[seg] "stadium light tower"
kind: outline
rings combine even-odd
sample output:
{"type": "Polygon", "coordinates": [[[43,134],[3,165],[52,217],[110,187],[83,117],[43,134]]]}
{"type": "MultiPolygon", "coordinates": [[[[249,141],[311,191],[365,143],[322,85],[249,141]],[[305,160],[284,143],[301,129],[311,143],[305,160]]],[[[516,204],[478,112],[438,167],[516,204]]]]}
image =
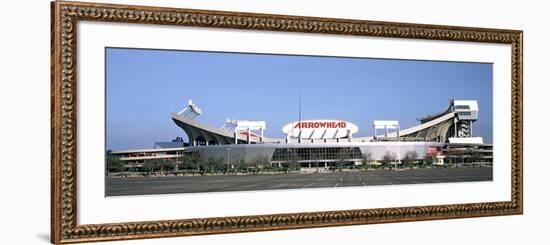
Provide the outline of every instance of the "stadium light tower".
{"type": "Polygon", "coordinates": [[[188,104],[188,106],[183,109],[179,112],[176,114],[181,115],[189,119],[193,119],[198,116],[202,114],[202,110],[195,104],[193,103],[191,99],[189,99],[188,104]]]}
{"type": "Polygon", "coordinates": [[[264,131],[266,128],[266,121],[251,121],[243,120],[227,119],[225,123],[221,127],[221,129],[235,133],[234,134],[235,144],[238,144],[238,139],[241,132],[246,132],[247,136],[247,143],[250,144],[252,136],[259,137],[261,143],[264,141],[264,131]],[[256,131],[258,130],[260,131],[260,135],[255,134],[251,131],[256,131]]]}
{"type": "Polygon", "coordinates": [[[389,129],[393,129],[396,130],[396,135],[399,140],[400,134],[400,129],[399,122],[394,120],[395,121],[381,120],[376,120],[373,122],[374,136],[373,134],[374,139],[377,139],[377,129],[383,129],[385,130],[384,135],[384,137],[388,137],[389,129]]]}

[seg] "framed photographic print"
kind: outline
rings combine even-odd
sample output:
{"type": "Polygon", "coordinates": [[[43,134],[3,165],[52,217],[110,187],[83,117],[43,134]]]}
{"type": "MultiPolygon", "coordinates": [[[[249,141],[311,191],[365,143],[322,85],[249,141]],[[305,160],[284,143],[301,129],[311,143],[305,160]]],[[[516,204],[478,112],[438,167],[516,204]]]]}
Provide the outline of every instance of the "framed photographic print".
{"type": "Polygon", "coordinates": [[[523,212],[522,179],[522,31],[510,30],[310,17],[57,1],[52,3],[52,81],[51,243],[68,243],[367,224],[519,214],[523,212]]]}

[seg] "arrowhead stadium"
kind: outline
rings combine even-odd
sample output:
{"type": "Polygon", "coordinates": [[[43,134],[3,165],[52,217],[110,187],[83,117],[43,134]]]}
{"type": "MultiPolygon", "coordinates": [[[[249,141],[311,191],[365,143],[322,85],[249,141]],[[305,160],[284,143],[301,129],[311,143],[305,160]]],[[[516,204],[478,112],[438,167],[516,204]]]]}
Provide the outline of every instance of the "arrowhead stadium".
{"type": "Polygon", "coordinates": [[[431,164],[440,165],[459,162],[466,164],[492,165],[492,144],[484,144],[483,138],[474,136],[473,125],[478,118],[479,109],[477,100],[456,100],[452,99],[445,111],[418,119],[418,125],[409,128],[401,129],[398,120],[376,120],[372,122],[371,135],[357,135],[359,129],[357,125],[342,119],[301,120],[290,122],[282,128],[285,138],[273,138],[263,134],[269,122],[228,119],[219,127],[204,124],[196,120],[203,113],[200,107],[190,100],[185,108],[179,112],[170,114],[173,122],[184,131],[188,138],[188,143],[179,138],[171,142],[157,142],[153,149],[145,149],[112,151],[111,154],[118,156],[128,166],[139,167],[145,161],[151,159],[161,159],[177,162],[182,154],[188,154],[199,158],[205,162],[214,159],[232,166],[239,164],[254,164],[258,162],[268,163],[275,167],[282,167],[297,163],[303,171],[314,168],[328,170],[341,163],[351,168],[355,165],[380,163],[388,154],[399,163],[402,159],[413,156],[417,160],[432,159],[431,164]]]}

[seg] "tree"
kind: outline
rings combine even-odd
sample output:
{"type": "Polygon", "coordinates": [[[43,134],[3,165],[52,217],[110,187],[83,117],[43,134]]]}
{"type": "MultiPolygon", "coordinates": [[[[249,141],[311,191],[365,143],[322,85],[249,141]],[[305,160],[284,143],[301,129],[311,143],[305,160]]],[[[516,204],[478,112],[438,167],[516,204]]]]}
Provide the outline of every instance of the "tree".
{"type": "Polygon", "coordinates": [[[240,158],[242,159],[238,159],[240,160],[236,162],[238,162],[237,169],[242,172],[245,171],[246,171],[247,166],[244,160],[245,159],[240,158]]]}
{"type": "Polygon", "coordinates": [[[386,151],[382,159],[382,162],[383,166],[387,166],[391,168],[391,163],[395,162],[395,161],[397,157],[395,152],[386,151]]]}
{"type": "Polygon", "coordinates": [[[151,160],[149,160],[145,161],[144,165],[144,169],[147,171],[147,175],[151,174],[150,173],[155,171],[158,167],[158,161],[155,159],[151,160]]]}
{"type": "Polygon", "coordinates": [[[427,155],[425,157],[421,162],[423,166],[424,167],[425,167],[424,165],[430,166],[434,164],[436,162],[436,158],[435,156],[427,155]]]}
{"type": "Polygon", "coordinates": [[[159,160],[158,163],[158,165],[160,169],[161,173],[168,172],[169,172],[173,171],[174,167],[175,166],[171,163],[165,160],[159,160]]]}
{"type": "Polygon", "coordinates": [[[224,164],[224,159],[225,158],[221,157],[215,160],[215,168],[217,172],[223,172],[225,170],[226,166],[226,164],[224,164]]]}
{"type": "Polygon", "coordinates": [[[212,172],[213,167],[215,163],[215,159],[211,157],[209,158],[208,158],[205,164],[205,172],[212,172]]]}
{"type": "Polygon", "coordinates": [[[341,148],[337,151],[338,157],[338,170],[341,171],[342,171],[343,165],[345,161],[347,153],[348,152],[344,149],[346,148],[341,148]]]}
{"type": "Polygon", "coordinates": [[[109,172],[122,172],[124,165],[122,161],[121,161],[119,157],[113,155],[108,152],[106,156],[106,171],[109,172]]]}
{"type": "Polygon", "coordinates": [[[223,158],[215,158],[211,157],[210,159],[209,157],[205,165],[205,170],[208,172],[212,173],[217,172],[221,169],[222,169],[223,158]]]}
{"type": "Polygon", "coordinates": [[[362,158],[361,160],[363,167],[365,170],[365,172],[368,168],[368,166],[372,160],[372,154],[371,152],[367,150],[363,155],[362,153],[362,158]]]}
{"type": "Polygon", "coordinates": [[[187,169],[189,168],[189,164],[191,161],[191,156],[185,153],[181,155],[178,160],[180,161],[178,168],[181,169],[187,169]]]}
{"type": "Polygon", "coordinates": [[[404,159],[403,157],[403,162],[408,165],[411,170],[413,168],[412,163],[414,161],[418,158],[418,153],[415,151],[407,151],[405,154],[404,159]]]}
{"type": "Polygon", "coordinates": [[[256,172],[259,169],[263,169],[264,167],[269,165],[270,163],[269,158],[267,156],[261,155],[252,160],[253,165],[254,164],[256,172]]]}
{"type": "Polygon", "coordinates": [[[200,171],[200,158],[197,157],[190,154],[184,154],[180,156],[180,160],[181,162],[180,167],[187,170],[192,169],[198,171],[200,171]]]}
{"type": "Polygon", "coordinates": [[[144,167],[144,169],[149,173],[159,171],[161,175],[165,172],[173,171],[174,167],[175,166],[171,163],[163,159],[150,159],[145,162],[144,167]]]}

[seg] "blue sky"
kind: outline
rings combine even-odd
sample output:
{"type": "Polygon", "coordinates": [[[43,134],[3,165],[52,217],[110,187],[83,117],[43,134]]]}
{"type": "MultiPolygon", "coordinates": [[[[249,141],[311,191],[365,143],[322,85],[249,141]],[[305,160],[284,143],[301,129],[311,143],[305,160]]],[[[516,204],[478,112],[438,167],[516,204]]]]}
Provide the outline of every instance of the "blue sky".
{"type": "Polygon", "coordinates": [[[187,105],[188,99],[192,99],[203,111],[203,115],[196,118],[199,122],[218,127],[228,118],[246,120],[262,120],[267,122],[266,137],[285,137],[281,130],[286,123],[298,119],[298,94],[301,94],[302,119],[336,119],[350,121],[360,126],[356,137],[372,135],[372,120],[399,120],[402,129],[419,124],[416,118],[424,115],[438,113],[447,107],[450,99],[477,99],[480,107],[479,120],[474,123],[474,135],[484,137],[485,142],[492,143],[492,87],[493,71],[492,64],[455,62],[401,60],[333,57],[230,53],[136,49],[107,48],[106,53],[107,149],[114,150],[152,147],[155,141],[168,141],[179,136],[187,139],[185,132],[175,125],[170,117],[170,113],[179,111],[187,105]]]}

